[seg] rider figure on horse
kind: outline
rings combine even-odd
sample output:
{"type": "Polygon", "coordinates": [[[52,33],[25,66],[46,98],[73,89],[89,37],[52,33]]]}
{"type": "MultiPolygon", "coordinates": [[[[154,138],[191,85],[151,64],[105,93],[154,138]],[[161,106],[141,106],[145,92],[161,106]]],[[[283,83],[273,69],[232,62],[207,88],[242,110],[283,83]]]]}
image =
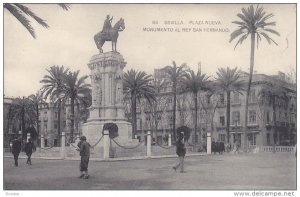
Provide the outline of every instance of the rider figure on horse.
{"type": "Polygon", "coordinates": [[[112,25],[111,24],[113,17],[110,18],[110,14],[109,16],[108,14],[104,22],[103,29],[101,32],[105,34],[111,29],[112,29],[112,25]]]}

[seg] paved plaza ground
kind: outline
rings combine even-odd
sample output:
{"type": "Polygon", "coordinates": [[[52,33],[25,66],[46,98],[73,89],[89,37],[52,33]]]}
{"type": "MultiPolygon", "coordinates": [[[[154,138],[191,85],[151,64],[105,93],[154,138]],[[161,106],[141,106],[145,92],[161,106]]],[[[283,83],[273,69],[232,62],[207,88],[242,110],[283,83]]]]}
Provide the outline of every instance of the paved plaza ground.
{"type": "Polygon", "coordinates": [[[90,161],[89,169],[90,179],[78,179],[79,171],[79,161],[33,159],[33,166],[26,165],[26,159],[20,159],[18,168],[13,166],[13,158],[4,157],[4,190],[189,190],[193,189],[202,190],[259,190],[263,189],[272,190],[296,190],[296,158],[294,154],[284,153],[260,153],[262,154],[248,155],[244,154],[234,155],[230,154],[205,156],[194,156],[186,157],[185,166],[186,173],[175,172],[171,167],[177,162],[177,158],[168,158],[136,160],[106,162],[94,161],[90,161]]]}

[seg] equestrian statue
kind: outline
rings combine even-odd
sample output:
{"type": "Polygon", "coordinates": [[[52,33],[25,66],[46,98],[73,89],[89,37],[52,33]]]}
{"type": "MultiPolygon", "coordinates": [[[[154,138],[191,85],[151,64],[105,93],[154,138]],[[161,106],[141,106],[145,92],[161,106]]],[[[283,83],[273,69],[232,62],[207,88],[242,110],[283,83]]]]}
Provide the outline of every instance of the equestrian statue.
{"type": "Polygon", "coordinates": [[[123,18],[122,18],[112,27],[111,23],[113,18],[108,15],[107,16],[104,22],[103,29],[102,31],[97,33],[94,37],[94,40],[96,45],[99,50],[100,53],[103,53],[103,51],[102,47],[106,40],[107,41],[111,41],[112,43],[112,51],[116,51],[117,53],[116,46],[116,45],[119,33],[117,32],[121,31],[120,32],[124,30],[125,28],[125,23],[123,18]]]}

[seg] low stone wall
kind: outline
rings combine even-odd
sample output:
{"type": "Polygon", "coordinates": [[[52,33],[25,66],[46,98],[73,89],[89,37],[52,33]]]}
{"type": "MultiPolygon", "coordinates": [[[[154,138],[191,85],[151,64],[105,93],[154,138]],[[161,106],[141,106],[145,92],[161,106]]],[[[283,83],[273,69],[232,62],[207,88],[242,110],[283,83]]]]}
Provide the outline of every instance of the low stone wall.
{"type": "Polygon", "coordinates": [[[51,147],[40,148],[38,147],[34,153],[33,152],[34,157],[56,157],[54,158],[60,157],[60,152],[61,148],[59,147],[55,147],[49,148],[51,147]]]}

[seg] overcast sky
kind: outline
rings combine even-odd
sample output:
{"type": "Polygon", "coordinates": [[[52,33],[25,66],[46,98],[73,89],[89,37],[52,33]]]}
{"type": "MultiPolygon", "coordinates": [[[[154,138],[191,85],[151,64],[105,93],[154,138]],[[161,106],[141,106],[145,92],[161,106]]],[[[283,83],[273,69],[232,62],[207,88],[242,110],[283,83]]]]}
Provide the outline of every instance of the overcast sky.
{"type": "MultiPolygon", "coordinates": [[[[235,15],[244,7],[248,7],[247,4],[161,4],[157,5],[143,4],[83,4],[74,4],[70,11],[64,11],[55,4],[27,4],[30,9],[46,21],[51,27],[46,29],[32,22],[38,38],[34,40],[27,31],[8,11],[4,9],[4,96],[27,96],[36,92],[41,86],[40,81],[46,73],[46,69],[54,65],[64,65],[73,71],[80,70],[80,75],[89,75],[87,64],[92,56],[98,53],[93,37],[98,32],[102,30],[103,23],[107,14],[113,16],[113,25],[122,17],[125,21],[126,29],[119,34],[117,48],[127,63],[125,70],[132,69],[143,70],[152,75],[154,68],[160,68],[171,64],[173,60],[179,65],[185,63],[196,71],[198,62],[202,62],[202,70],[209,75],[214,75],[218,68],[227,66],[232,67],[236,66],[245,71],[249,69],[250,43],[249,38],[234,50],[235,43],[229,43],[230,33],[238,27],[230,22],[240,19],[235,15]],[[143,28],[173,28],[173,32],[154,32],[144,31],[143,28]],[[203,32],[205,28],[218,28],[221,32],[203,32]],[[191,32],[182,32],[182,28],[191,28],[191,32]],[[202,28],[202,32],[193,32],[193,28],[202,28]],[[165,24],[167,20],[177,24],[165,24]],[[175,32],[175,28],[179,28],[180,32],[175,32]],[[205,21],[216,21],[209,24],[205,21]],[[156,20],[159,24],[152,24],[156,20]]],[[[279,71],[288,72],[296,67],[296,4],[269,4],[263,6],[266,12],[276,15],[268,21],[276,21],[277,25],[273,28],[281,34],[281,36],[272,35],[278,46],[268,44],[266,40],[262,41],[255,53],[255,69],[258,73],[275,74],[279,71]]],[[[111,51],[111,43],[104,43],[104,51],[111,51]]]]}

